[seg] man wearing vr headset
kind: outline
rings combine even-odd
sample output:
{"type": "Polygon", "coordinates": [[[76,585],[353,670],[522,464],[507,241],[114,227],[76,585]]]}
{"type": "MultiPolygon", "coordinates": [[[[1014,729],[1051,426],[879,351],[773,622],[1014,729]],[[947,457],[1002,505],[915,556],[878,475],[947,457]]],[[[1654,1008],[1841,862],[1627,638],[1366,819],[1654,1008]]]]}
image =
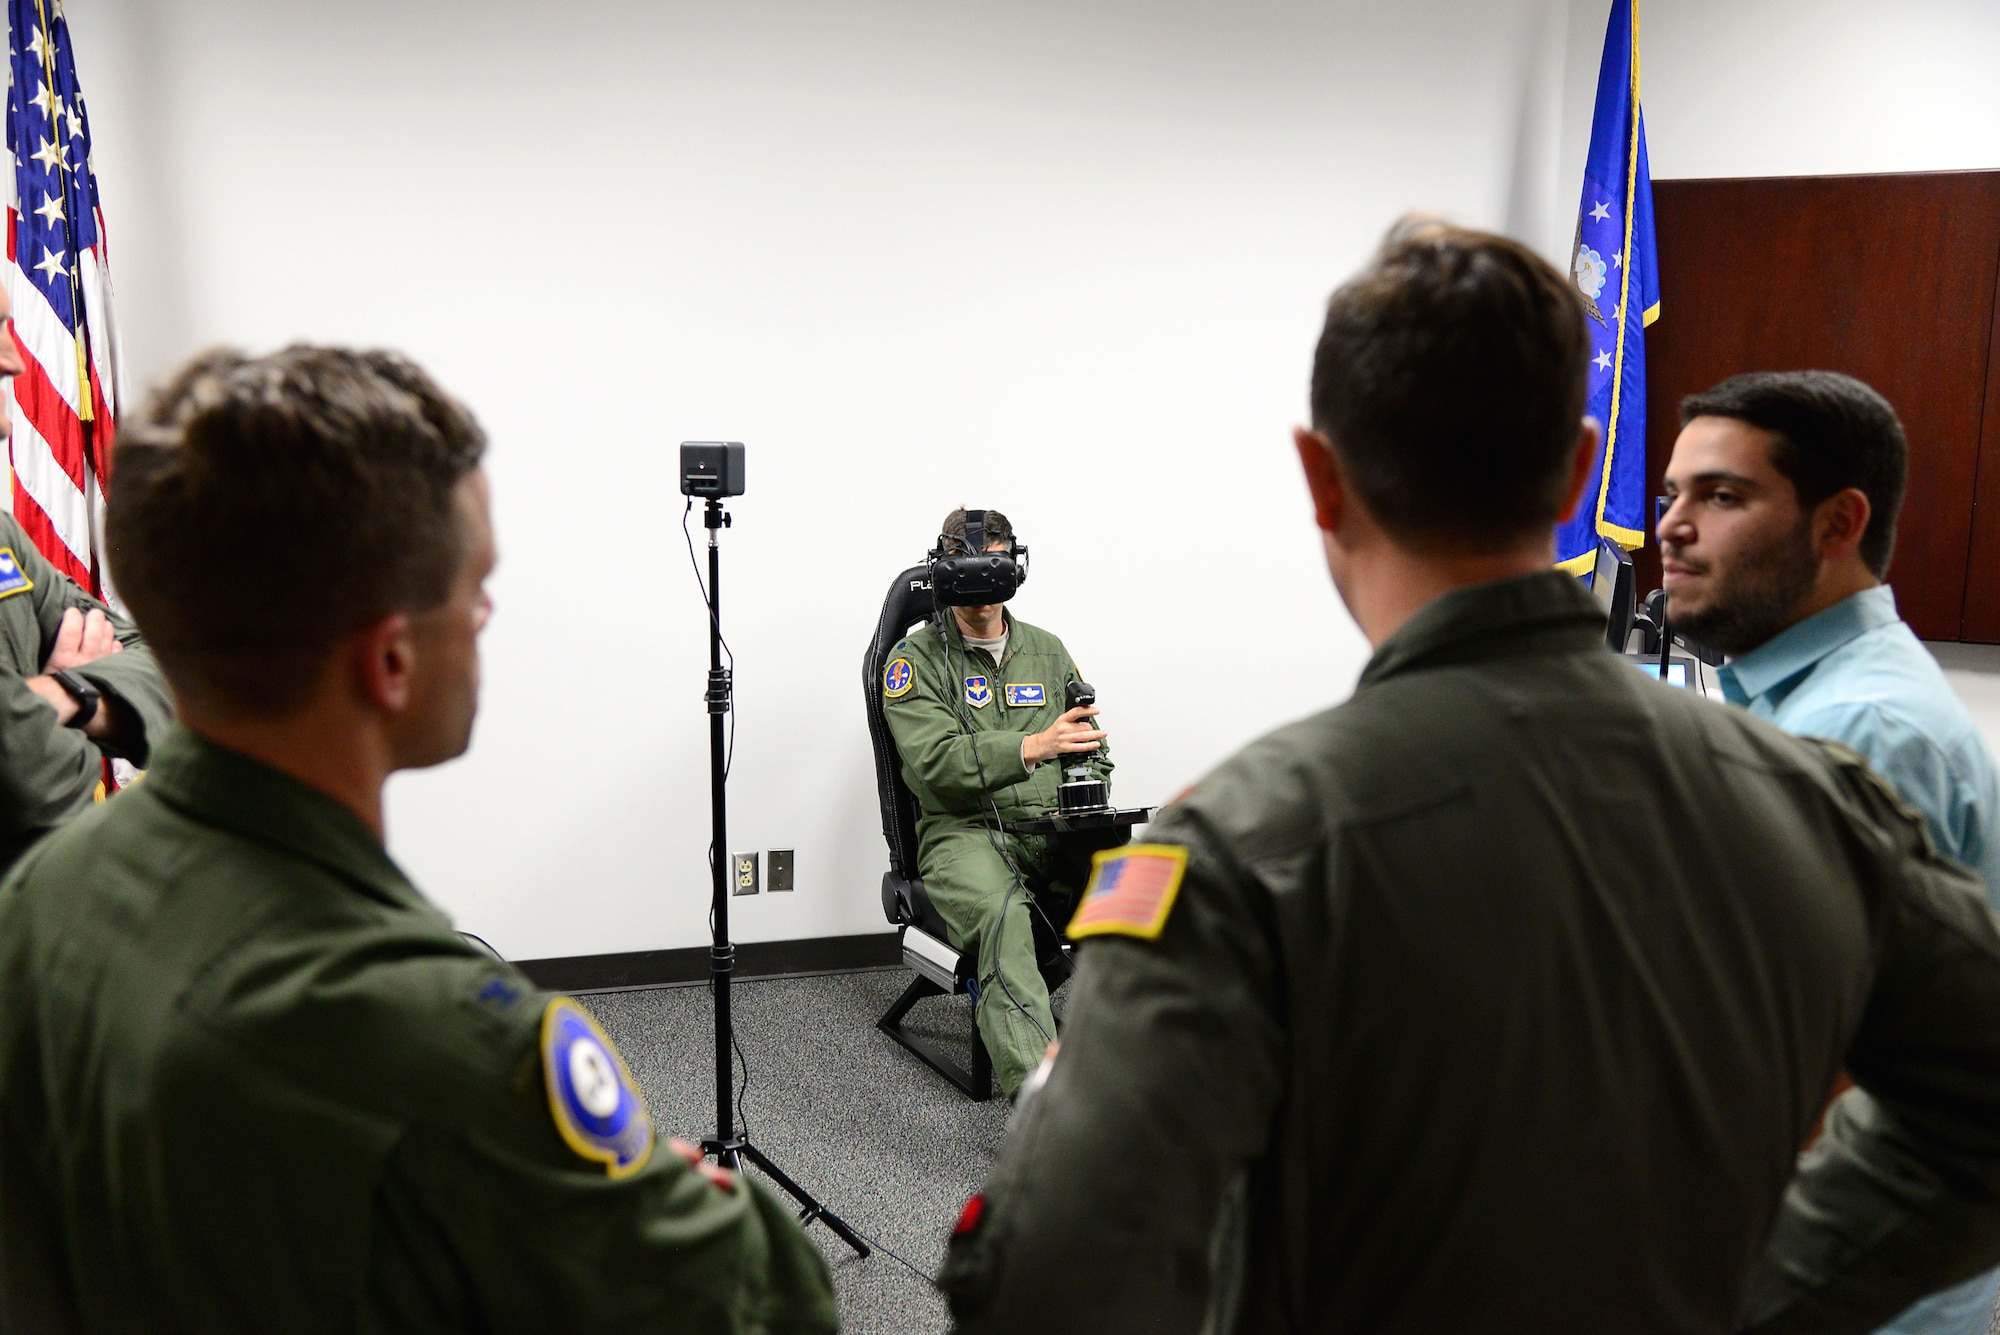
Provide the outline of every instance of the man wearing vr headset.
{"type": "Polygon", "coordinates": [[[1000,603],[1025,576],[1025,554],[1004,514],[960,508],[946,516],[933,562],[935,585],[939,562],[991,552],[1001,560],[980,564],[976,578],[992,579],[997,601],[986,605],[941,607],[939,619],[897,643],[880,685],[904,778],[919,805],[919,864],[927,893],[947,923],[953,947],[978,955],[977,1021],[1002,1091],[1012,1099],[1056,1036],[1047,987],[1038,965],[1033,914],[1042,916],[1048,940],[1059,940],[1073,886],[1048,838],[1004,833],[1001,822],[1044,814],[1055,807],[1064,761],[1083,756],[1094,777],[1107,780],[1112,767],[1092,706],[1064,709],[1067,683],[1082,676],[1058,637],[1011,617],[1000,603]]]}

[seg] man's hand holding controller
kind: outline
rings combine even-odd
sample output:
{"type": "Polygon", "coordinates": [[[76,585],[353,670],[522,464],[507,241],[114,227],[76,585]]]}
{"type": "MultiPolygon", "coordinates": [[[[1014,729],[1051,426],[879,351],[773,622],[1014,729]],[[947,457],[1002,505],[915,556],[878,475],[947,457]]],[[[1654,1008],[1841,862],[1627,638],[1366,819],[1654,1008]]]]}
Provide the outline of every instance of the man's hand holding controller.
{"type": "Polygon", "coordinates": [[[1100,711],[1094,706],[1081,706],[1065,711],[1048,729],[1024,737],[1022,747],[1023,761],[1031,767],[1042,762],[1055,760],[1064,755],[1097,751],[1107,732],[1088,721],[1100,711]]]}
{"type": "Polygon", "coordinates": [[[1066,702],[1070,707],[1048,729],[1024,737],[1022,748],[1023,763],[1030,769],[1043,762],[1055,760],[1065,755],[1089,753],[1098,750],[1101,742],[1109,734],[1090,722],[1099,712],[1095,705],[1095,690],[1087,684],[1072,680],[1066,687],[1066,702]]]}

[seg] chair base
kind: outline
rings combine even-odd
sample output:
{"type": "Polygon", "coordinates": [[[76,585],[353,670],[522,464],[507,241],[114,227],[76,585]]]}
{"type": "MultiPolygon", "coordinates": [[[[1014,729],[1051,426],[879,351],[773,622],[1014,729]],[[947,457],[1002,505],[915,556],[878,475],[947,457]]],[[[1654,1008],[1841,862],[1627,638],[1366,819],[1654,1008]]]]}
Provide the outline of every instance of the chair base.
{"type": "Polygon", "coordinates": [[[928,978],[918,975],[878,1022],[877,1027],[958,1088],[972,1101],[988,1101],[992,1096],[993,1086],[991,1058],[974,1022],[971,1070],[966,1070],[930,1041],[911,1032],[904,1023],[904,1017],[917,1002],[930,996],[953,995],[928,978]]]}

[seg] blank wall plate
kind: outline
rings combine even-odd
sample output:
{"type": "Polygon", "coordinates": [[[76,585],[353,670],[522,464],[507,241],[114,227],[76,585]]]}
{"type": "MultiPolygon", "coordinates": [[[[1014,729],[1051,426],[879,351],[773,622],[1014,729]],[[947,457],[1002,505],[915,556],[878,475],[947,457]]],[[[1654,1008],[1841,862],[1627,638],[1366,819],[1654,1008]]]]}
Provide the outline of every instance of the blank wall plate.
{"type": "Polygon", "coordinates": [[[794,849],[774,849],[768,851],[769,891],[773,893],[794,891],[794,849]]]}
{"type": "Polygon", "coordinates": [[[732,854],[733,894],[737,896],[754,895],[760,892],[760,855],[756,852],[740,852],[732,854]]]}

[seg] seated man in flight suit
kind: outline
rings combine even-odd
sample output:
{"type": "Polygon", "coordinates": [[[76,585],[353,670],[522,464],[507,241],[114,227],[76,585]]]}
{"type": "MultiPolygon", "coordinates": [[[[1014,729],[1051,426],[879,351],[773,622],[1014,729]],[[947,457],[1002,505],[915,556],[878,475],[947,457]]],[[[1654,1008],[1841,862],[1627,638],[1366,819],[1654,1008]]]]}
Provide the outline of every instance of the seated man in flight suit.
{"type": "Polygon", "coordinates": [[[471,738],[494,547],[478,424],[416,367],[389,354],[300,347],[181,382],[152,418],[123,438],[106,525],[118,584],[156,650],[186,725],[155,745],[147,780],[35,845],[0,889],[0,1330],[28,1332],[586,1331],[831,1332],[838,1324],[826,1266],[787,1209],[757,1183],[699,1165],[691,1146],[656,1147],[647,1108],[616,1050],[585,1010],[465,943],[384,850],[382,790],[388,774],[457,757],[471,738]]]}
{"type": "MultiPolygon", "coordinates": [[[[1012,1100],[1056,1036],[1048,989],[1039,969],[1031,912],[1044,914],[1053,935],[1060,935],[1075,887],[1054,884],[1062,869],[1048,837],[1003,833],[999,823],[1053,810],[1065,758],[1084,754],[1094,775],[1107,781],[1112,767],[1093,705],[1064,710],[1066,685],[1082,675],[1059,638],[1018,620],[996,605],[949,608],[950,615],[901,640],[885,667],[881,685],[887,720],[918,808],[919,866],[926,890],[947,923],[953,947],[978,956],[977,1022],[1002,1091],[1012,1100]],[[1032,892],[1039,883],[1053,890],[1037,903],[1032,892]]],[[[1015,533],[1004,514],[985,510],[983,551],[1011,552],[1015,533]]],[[[947,515],[940,538],[947,549],[968,552],[966,510],[947,515]]]]}

